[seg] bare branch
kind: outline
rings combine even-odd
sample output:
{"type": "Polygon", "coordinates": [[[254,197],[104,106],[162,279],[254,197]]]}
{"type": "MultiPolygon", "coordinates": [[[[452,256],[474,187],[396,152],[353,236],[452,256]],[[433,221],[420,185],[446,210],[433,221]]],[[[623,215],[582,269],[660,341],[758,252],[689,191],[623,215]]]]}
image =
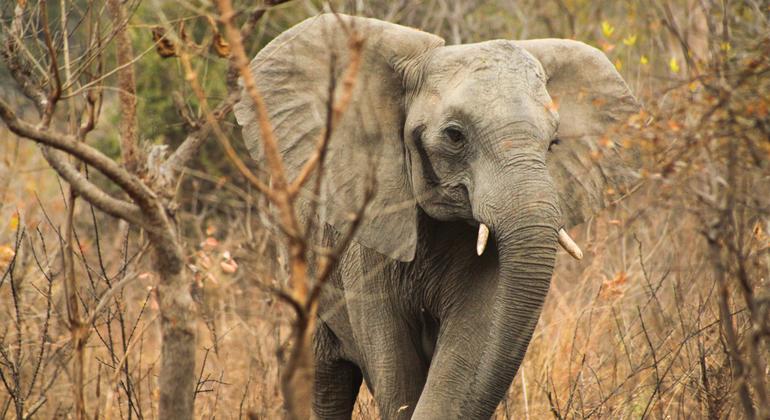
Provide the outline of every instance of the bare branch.
{"type": "Polygon", "coordinates": [[[285,169],[278,148],[277,141],[274,135],[273,129],[268,117],[266,105],[259,92],[252,74],[248,68],[248,60],[245,53],[242,41],[241,33],[235,26],[233,21],[235,14],[230,0],[218,0],[218,5],[221,15],[221,19],[225,26],[225,33],[232,50],[234,63],[243,79],[245,88],[257,109],[261,135],[267,160],[273,180],[273,189],[283,195],[276,204],[280,206],[282,213],[290,210],[289,198],[285,196],[287,185],[285,169]]]}
{"type": "MultiPolygon", "coordinates": [[[[126,276],[117,283],[113,284],[108,290],[101,295],[95,308],[91,313],[87,321],[82,324],[86,325],[92,325],[98,316],[107,306],[112,298],[118,293],[127,285],[137,279],[140,275],[136,273],[126,276]]],[[[139,252],[140,254],[146,252],[150,243],[146,243],[139,252]]]]}
{"type": "Polygon", "coordinates": [[[11,131],[20,136],[53,148],[64,151],[74,156],[98,170],[118,185],[142,208],[155,210],[153,201],[155,194],[136,178],[108,157],[96,149],[78,141],[76,137],[44,130],[37,128],[18,118],[6,102],[0,99],[0,117],[6,124],[11,131]]]}
{"type": "Polygon", "coordinates": [[[108,0],[108,6],[113,16],[114,25],[116,29],[117,62],[120,69],[117,74],[118,78],[119,95],[121,111],[120,128],[120,135],[121,155],[124,165],[130,173],[135,173],[138,165],[139,153],[137,147],[137,118],[136,111],[137,103],[135,78],[133,64],[134,59],[130,36],[127,30],[128,17],[123,3],[118,0],[108,0]]]}
{"type": "Polygon", "coordinates": [[[282,4],[287,3],[292,0],[266,0],[264,6],[258,6],[249,16],[240,29],[241,35],[243,38],[248,37],[267,11],[271,8],[282,4]]]}
{"type": "MultiPolygon", "coordinates": [[[[358,33],[351,33],[349,40],[349,47],[351,54],[348,65],[345,71],[345,75],[342,86],[342,92],[338,100],[335,101],[330,111],[325,129],[319,138],[315,152],[300,170],[298,175],[289,188],[289,195],[295,196],[322,159],[333,131],[337,125],[348,106],[352,97],[353,90],[361,63],[361,56],[363,45],[363,40],[358,33]]],[[[332,98],[334,92],[330,92],[330,98],[332,98]]]]}
{"type": "Polygon", "coordinates": [[[71,164],[67,162],[65,156],[59,156],[52,150],[44,145],[41,150],[45,158],[53,168],[76,192],[102,211],[115,217],[123,219],[138,226],[145,226],[146,224],[141,214],[141,210],[138,206],[111,196],[95,185],[71,164]]]}
{"type": "Polygon", "coordinates": [[[190,83],[204,113],[208,125],[213,131],[216,137],[223,147],[228,157],[234,165],[239,171],[252,185],[269,198],[274,199],[274,195],[269,186],[265,185],[245,164],[240,158],[223,131],[217,119],[208,108],[208,102],[205,93],[199,83],[195,72],[192,68],[189,55],[185,50],[180,53],[180,60],[186,75],[186,78],[190,83]]]}
{"type": "Polygon", "coordinates": [[[34,67],[45,76],[47,75],[22,42],[20,33],[22,25],[20,21],[23,10],[21,5],[17,5],[15,14],[8,33],[9,36],[2,45],[2,56],[4,61],[8,67],[9,73],[13,76],[24,95],[32,101],[42,115],[44,105],[48,98],[40,88],[40,83],[32,73],[29,67],[34,67]],[[29,63],[24,60],[19,52],[23,52],[28,59],[29,63]]]}
{"type": "MultiPolygon", "coordinates": [[[[164,169],[169,169],[177,170],[183,168],[195,155],[207,138],[213,129],[213,124],[207,121],[206,124],[189,134],[179,147],[171,154],[163,165],[164,169]]],[[[233,92],[213,110],[210,112],[216,122],[222,119],[229,114],[233,107],[240,97],[239,93],[233,92]]]]}
{"type": "Polygon", "coordinates": [[[43,24],[42,22],[45,44],[48,50],[50,62],[50,73],[52,73],[54,82],[53,87],[46,100],[42,116],[41,126],[47,128],[50,123],[52,117],[57,103],[62,94],[62,85],[57,62],[57,52],[53,45],[48,19],[47,6],[47,2],[44,1],[40,3],[40,12],[42,16],[43,24]]]}

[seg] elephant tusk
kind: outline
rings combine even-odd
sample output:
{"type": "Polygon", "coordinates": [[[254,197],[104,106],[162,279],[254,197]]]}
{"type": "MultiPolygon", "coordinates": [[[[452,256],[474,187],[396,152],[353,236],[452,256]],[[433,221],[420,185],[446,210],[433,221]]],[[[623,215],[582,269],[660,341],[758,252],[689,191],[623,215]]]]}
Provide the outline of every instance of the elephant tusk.
{"type": "Polygon", "coordinates": [[[485,250],[489,235],[489,228],[485,224],[481,223],[479,227],[477,242],[476,246],[477,256],[481,256],[485,250]]]}
{"type": "Polygon", "coordinates": [[[561,246],[573,257],[578,260],[580,260],[583,258],[583,254],[581,250],[577,244],[573,240],[563,228],[560,228],[558,234],[558,241],[561,246]]]}

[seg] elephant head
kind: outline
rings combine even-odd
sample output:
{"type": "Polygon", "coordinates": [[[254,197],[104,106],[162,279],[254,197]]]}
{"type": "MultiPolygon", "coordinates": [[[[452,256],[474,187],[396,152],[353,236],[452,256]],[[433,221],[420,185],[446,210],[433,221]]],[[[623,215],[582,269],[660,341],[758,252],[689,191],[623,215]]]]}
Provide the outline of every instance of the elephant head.
{"type": "MultiPolygon", "coordinates": [[[[419,246],[418,225],[422,219],[442,221],[461,220],[480,227],[479,252],[486,243],[485,233],[491,232],[499,258],[499,274],[488,339],[468,393],[460,397],[470,417],[489,416],[512,380],[526,350],[550,283],[560,228],[581,223],[608,203],[607,190],[626,180],[621,147],[606,137],[610,126],[639,108],[624,81],[601,52],[580,42],[554,39],[523,41],[500,40],[468,45],[446,46],[441,38],[421,31],[372,19],[324,14],[310,19],[281,34],[260,53],[250,66],[263,95],[290,176],[294,176],[313,151],[326,124],[330,78],[339,79],[348,59],[348,31],[355,30],[365,38],[362,60],[350,105],[328,145],[322,194],[318,197],[320,218],[344,233],[351,214],[363,203],[363,181],[373,171],[378,185],[355,238],[359,243],[399,261],[412,261],[419,246]]],[[[254,108],[247,98],[234,108],[251,153],[260,160],[260,137],[254,108]]],[[[571,245],[563,235],[561,243],[571,245]]]]}

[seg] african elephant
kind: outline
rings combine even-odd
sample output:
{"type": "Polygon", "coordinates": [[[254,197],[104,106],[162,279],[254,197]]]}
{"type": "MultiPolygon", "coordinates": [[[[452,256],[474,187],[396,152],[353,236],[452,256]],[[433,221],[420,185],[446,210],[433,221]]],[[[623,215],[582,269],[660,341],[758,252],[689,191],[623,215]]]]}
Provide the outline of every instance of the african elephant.
{"type": "MultiPolygon", "coordinates": [[[[548,290],[559,242],[578,258],[580,251],[563,229],[583,222],[610,201],[607,190],[617,190],[634,173],[625,169],[624,149],[606,134],[611,125],[638,111],[638,103],[615,68],[601,52],[577,41],[556,39],[517,41],[499,40],[449,47],[436,35],[373,19],[330,14],[311,18],[280,34],[255,57],[250,68],[265,102],[288,174],[294,177],[313,152],[327,124],[330,83],[336,79],[336,96],[345,88],[342,80],[349,58],[348,34],[353,29],[364,37],[360,67],[347,111],[335,127],[326,152],[321,193],[304,195],[304,201],[317,200],[318,215],[324,226],[318,236],[325,246],[336,243],[350,227],[350,214],[362,206],[365,180],[373,175],[377,184],[352,244],[341,256],[321,300],[314,342],[316,375],[313,411],[317,418],[349,418],[362,380],[366,381],[384,419],[407,418],[424,419],[489,418],[511,384],[525,354],[548,290]]],[[[234,111],[252,157],[262,160],[261,141],[255,108],[246,92],[234,111]]]]}

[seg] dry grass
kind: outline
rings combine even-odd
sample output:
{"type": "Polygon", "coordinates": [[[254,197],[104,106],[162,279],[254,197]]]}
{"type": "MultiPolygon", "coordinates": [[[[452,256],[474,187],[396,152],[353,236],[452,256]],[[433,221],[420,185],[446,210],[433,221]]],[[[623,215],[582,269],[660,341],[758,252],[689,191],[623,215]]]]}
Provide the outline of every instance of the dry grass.
{"type": "MultiPolygon", "coordinates": [[[[588,243],[589,258],[579,264],[560,257],[549,297],[523,368],[509,394],[510,406],[507,417],[500,412],[500,418],[542,418],[552,414],[557,417],[639,418],[649,414],[654,418],[683,418],[698,412],[707,415],[700,362],[707,362],[709,380],[723,383],[725,372],[719,372],[726,357],[719,343],[718,318],[714,296],[715,282],[707,273],[703,244],[694,221],[671,212],[658,212],[631,223],[629,210],[614,210],[581,229],[581,243],[588,243]]],[[[732,401],[726,401],[721,414],[726,415],[733,410],[732,401]]],[[[635,208],[644,206],[644,196],[637,196],[635,208]]]]}

